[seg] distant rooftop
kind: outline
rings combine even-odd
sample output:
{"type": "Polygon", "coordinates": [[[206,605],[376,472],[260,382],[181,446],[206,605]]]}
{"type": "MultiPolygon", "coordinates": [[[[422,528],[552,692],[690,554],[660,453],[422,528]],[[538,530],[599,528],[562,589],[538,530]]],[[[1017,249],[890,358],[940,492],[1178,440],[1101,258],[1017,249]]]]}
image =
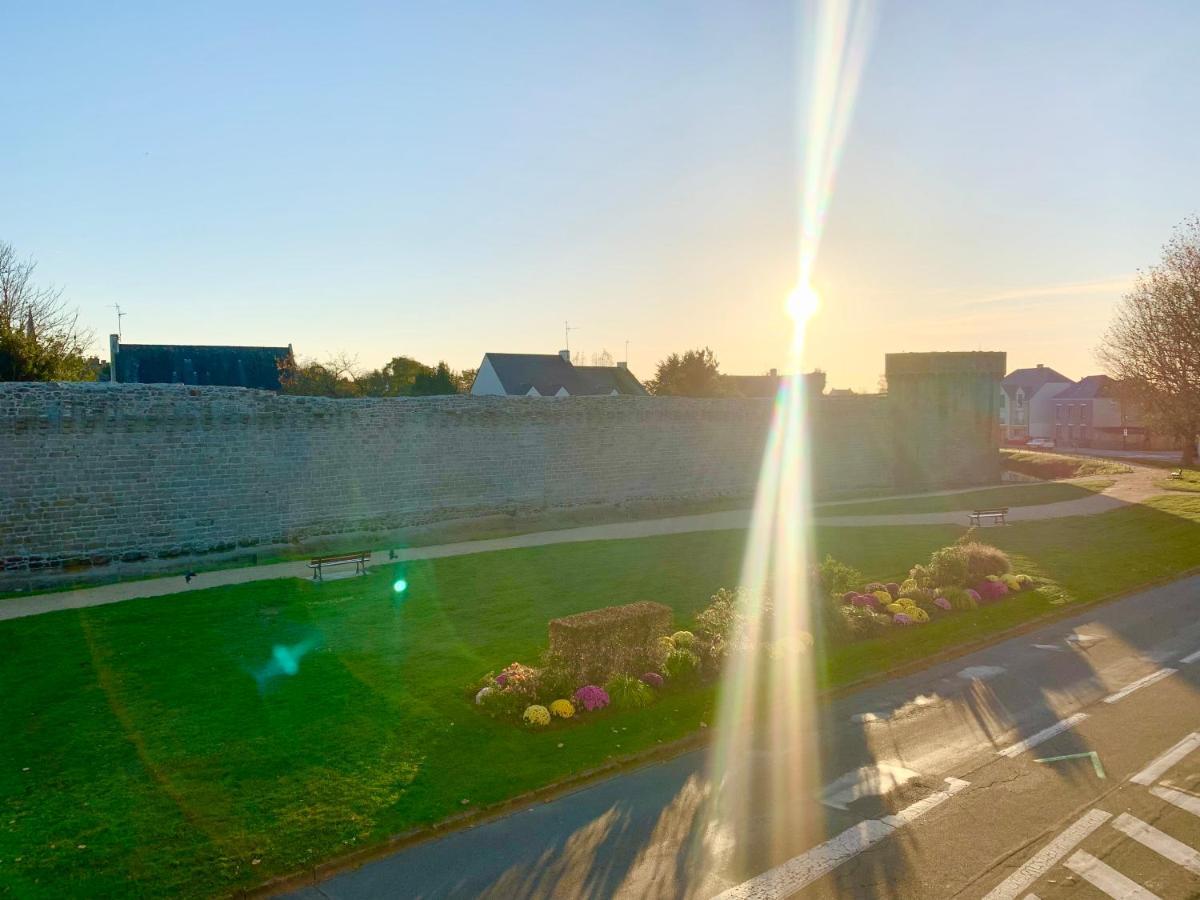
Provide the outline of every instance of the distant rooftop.
{"type": "Polygon", "coordinates": [[[1048,383],[1055,382],[1073,383],[1071,379],[1055,370],[1040,363],[1036,367],[1016,369],[1005,377],[1001,383],[1003,387],[1021,388],[1036,390],[1048,383]]]}
{"type": "Polygon", "coordinates": [[[281,389],[278,363],[290,357],[291,346],[278,347],[130,344],[120,343],[115,335],[110,338],[114,381],[125,383],[178,383],[194,385],[234,386],[277,391],[281,389]]]}
{"type": "Polygon", "coordinates": [[[530,354],[486,353],[471,393],[500,393],[482,390],[481,377],[488,378],[488,368],[494,374],[505,394],[512,396],[527,396],[533,391],[539,396],[554,397],[562,391],[571,396],[621,395],[626,396],[644,396],[649,393],[636,377],[622,364],[614,366],[576,366],[563,354],[530,354]]]}
{"type": "Polygon", "coordinates": [[[1109,376],[1101,374],[1086,377],[1055,395],[1055,399],[1092,399],[1113,396],[1116,390],[1117,382],[1109,376]]]}

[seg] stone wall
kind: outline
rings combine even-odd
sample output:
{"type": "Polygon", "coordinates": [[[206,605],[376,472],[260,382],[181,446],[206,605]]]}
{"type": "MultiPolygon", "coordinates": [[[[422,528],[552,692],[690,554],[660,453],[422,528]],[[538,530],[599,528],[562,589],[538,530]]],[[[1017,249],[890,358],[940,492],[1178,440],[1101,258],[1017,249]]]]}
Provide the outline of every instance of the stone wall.
{"type": "MultiPolygon", "coordinates": [[[[340,400],[287,396],[236,388],[165,385],[0,383],[0,587],[58,571],[234,551],[486,515],[618,503],[694,501],[752,497],[771,414],[772,401],[665,398],[591,398],[547,399],[468,397],[340,400]]],[[[976,398],[975,374],[954,388],[952,378],[931,393],[915,371],[912,384],[889,396],[819,397],[812,401],[814,488],[818,498],[890,489],[901,475],[895,449],[913,407],[927,436],[917,443],[937,447],[926,480],[929,484],[997,481],[995,437],[972,424],[960,435],[962,400],[943,403],[944,396],[976,398]],[[910,412],[896,416],[895,398],[910,412]]]]}

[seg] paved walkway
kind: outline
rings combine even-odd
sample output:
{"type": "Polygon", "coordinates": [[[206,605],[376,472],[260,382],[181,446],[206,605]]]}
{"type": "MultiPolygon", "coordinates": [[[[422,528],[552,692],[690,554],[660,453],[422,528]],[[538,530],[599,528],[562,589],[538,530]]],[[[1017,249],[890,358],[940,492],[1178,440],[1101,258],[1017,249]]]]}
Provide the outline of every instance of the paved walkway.
{"type": "MultiPolygon", "coordinates": [[[[180,576],[121,582],[89,588],[0,600],[0,621],[62,610],[79,609],[136,599],[177,594],[220,586],[291,577],[310,577],[311,573],[303,560],[198,573],[189,584],[180,576]]],[[[750,510],[734,510],[693,515],[580,527],[397,550],[395,560],[402,562],[556,544],[747,528],[750,522],[750,510]]],[[[1113,476],[1115,483],[1103,492],[1090,497],[1035,506],[1013,507],[1008,517],[1011,522],[1097,514],[1142,501],[1165,491],[1154,483],[1164,475],[1160,470],[1136,467],[1133,473],[1113,476]]],[[[907,514],[822,517],[817,506],[817,520],[822,526],[857,527],[880,525],[907,525],[964,524],[964,511],[907,514]]],[[[977,488],[885,498],[898,499],[966,493],[977,488]]],[[[374,563],[387,562],[387,549],[375,552],[374,563]]],[[[864,499],[863,504],[878,502],[864,499]]]]}

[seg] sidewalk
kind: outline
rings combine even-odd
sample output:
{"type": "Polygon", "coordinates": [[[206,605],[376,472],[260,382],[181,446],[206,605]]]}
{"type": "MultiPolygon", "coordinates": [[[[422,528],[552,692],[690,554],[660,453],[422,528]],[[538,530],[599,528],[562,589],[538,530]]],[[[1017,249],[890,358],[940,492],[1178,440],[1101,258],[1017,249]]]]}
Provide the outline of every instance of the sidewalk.
{"type": "MultiPolygon", "coordinates": [[[[222,586],[290,577],[311,578],[311,572],[303,559],[259,566],[235,568],[198,573],[189,585],[181,575],[116,583],[89,588],[0,600],[0,621],[64,610],[79,609],[136,599],[169,595],[222,586]]],[[[557,544],[748,528],[751,510],[728,511],[572,528],[397,550],[394,561],[402,562],[557,544]]],[[[1117,476],[1114,485],[1096,496],[1041,505],[1012,508],[1007,518],[1012,522],[1101,514],[1164,492],[1153,483],[1163,475],[1160,470],[1136,468],[1133,473],[1117,476]]],[[[819,504],[816,509],[816,523],[828,527],[846,527],[965,524],[965,512],[957,511],[912,514],[821,517],[819,504]]],[[[890,497],[889,500],[962,493],[979,488],[890,497]]],[[[373,564],[389,562],[386,549],[374,551],[373,564]]]]}

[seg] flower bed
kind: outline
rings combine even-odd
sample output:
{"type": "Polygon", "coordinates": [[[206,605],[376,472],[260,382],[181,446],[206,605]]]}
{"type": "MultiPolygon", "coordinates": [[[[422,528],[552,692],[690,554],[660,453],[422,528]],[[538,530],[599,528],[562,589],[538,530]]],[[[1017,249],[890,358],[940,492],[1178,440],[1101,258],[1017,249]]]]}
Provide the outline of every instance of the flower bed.
{"type": "MultiPolygon", "coordinates": [[[[749,597],[741,590],[720,589],[696,617],[692,630],[675,630],[659,604],[642,603],[593,611],[550,622],[551,641],[540,668],[514,662],[496,674],[490,673],[471,688],[475,705],[484,713],[535,729],[566,727],[607,710],[635,710],[651,705],[665,692],[687,688],[716,678],[731,648],[740,646],[750,633],[757,634],[755,650],[775,655],[806,652],[814,640],[806,633],[799,644],[763,638],[772,628],[744,629],[746,610],[752,608],[769,624],[774,614],[770,596],[749,597]]],[[[811,571],[810,588],[814,626],[823,640],[838,644],[869,638],[895,628],[920,628],[940,618],[960,615],[1037,587],[1030,575],[1012,573],[1010,561],[1001,550],[975,541],[970,531],[959,543],[934,551],[928,563],[915,565],[904,582],[869,582],[857,571],[829,557],[811,571]]]]}

